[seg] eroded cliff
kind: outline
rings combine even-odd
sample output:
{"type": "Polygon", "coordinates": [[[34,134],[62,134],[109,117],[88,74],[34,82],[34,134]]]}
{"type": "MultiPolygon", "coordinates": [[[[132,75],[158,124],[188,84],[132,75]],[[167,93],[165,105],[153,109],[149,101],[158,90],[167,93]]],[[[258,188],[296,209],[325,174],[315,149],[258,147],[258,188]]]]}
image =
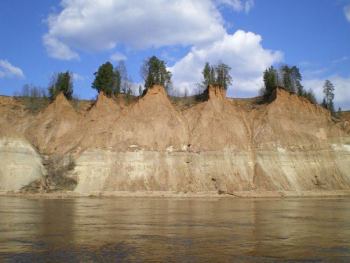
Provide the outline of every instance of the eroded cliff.
{"type": "MultiPolygon", "coordinates": [[[[45,109],[35,116],[26,113],[20,105],[8,107],[8,102],[2,103],[0,122],[0,135],[7,140],[11,138],[20,138],[35,146],[40,154],[51,156],[68,156],[74,160],[74,166],[63,175],[77,181],[74,191],[81,194],[136,192],[214,193],[261,192],[291,192],[302,195],[310,191],[322,193],[326,191],[350,191],[350,136],[342,126],[334,123],[327,111],[295,95],[278,89],[275,98],[270,104],[259,104],[252,100],[228,99],[220,88],[210,87],[207,100],[190,107],[179,110],[171,103],[163,87],[155,86],[136,102],[126,106],[100,94],[97,101],[86,110],[77,112],[67,100],[61,95],[45,109]],[[15,114],[13,119],[9,118],[13,110],[15,114]]],[[[21,190],[18,186],[7,190],[21,190]]],[[[4,151],[4,147],[0,146],[0,153],[4,151]]],[[[3,178],[5,170],[1,170],[3,178]]]]}

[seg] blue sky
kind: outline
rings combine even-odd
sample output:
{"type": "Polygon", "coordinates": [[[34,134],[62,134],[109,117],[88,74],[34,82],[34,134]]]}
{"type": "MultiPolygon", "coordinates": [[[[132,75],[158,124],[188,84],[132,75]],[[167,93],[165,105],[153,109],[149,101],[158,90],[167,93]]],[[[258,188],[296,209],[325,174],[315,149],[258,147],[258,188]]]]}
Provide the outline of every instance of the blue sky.
{"type": "Polygon", "coordinates": [[[174,87],[180,94],[187,89],[188,93],[194,92],[201,77],[200,73],[206,60],[214,64],[221,61],[232,67],[233,83],[228,92],[232,97],[247,97],[256,95],[262,84],[261,73],[266,67],[285,63],[298,66],[302,70],[304,87],[313,89],[318,98],[322,98],[322,86],[325,79],[329,79],[334,83],[336,90],[335,104],[345,109],[350,109],[350,0],[309,0],[305,1],[255,0],[176,0],[172,1],[158,0],[123,0],[85,1],[69,0],[57,1],[37,0],[33,1],[13,0],[1,0],[0,5],[0,94],[11,95],[28,83],[46,88],[53,73],[68,70],[75,74],[74,86],[76,95],[82,98],[92,98],[97,94],[91,87],[93,76],[99,65],[109,60],[116,64],[119,58],[125,59],[129,75],[136,84],[142,83],[139,72],[143,60],[154,54],[167,61],[169,68],[173,73],[174,87]]]}

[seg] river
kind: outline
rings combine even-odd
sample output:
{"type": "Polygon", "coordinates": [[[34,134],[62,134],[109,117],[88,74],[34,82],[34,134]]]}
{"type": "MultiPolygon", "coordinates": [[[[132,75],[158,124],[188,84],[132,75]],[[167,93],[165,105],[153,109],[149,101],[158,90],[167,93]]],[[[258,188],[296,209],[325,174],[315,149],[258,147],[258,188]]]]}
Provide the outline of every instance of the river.
{"type": "Polygon", "coordinates": [[[350,262],[350,199],[259,199],[209,198],[84,198],[62,199],[30,199],[15,197],[0,197],[0,262],[148,262],[253,262],[300,261],[350,262]]]}

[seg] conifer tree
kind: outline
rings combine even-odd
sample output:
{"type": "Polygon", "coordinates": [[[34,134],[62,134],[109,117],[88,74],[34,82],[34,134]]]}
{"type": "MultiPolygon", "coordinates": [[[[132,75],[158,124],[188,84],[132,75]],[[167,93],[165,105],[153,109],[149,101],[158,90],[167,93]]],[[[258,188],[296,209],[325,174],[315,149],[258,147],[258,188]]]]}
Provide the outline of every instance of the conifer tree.
{"type": "Polygon", "coordinates": [[[327,80],[326,80],[324,84],[323,89],[324,97],[322,105],[327,109],[333,114],[334,114],[334,106],[333,102],[334,98],[334,86],[331,81],[327,80]]]}
{"type": "Polygon", "coordinates": [[[106,62],[99,67],[97,72],[94,73],[95,77],[95,78],[92,84],[92,87],[98,91],[98,93],[102,91],[109,97],[113,94],[113,95],[117,95],[120,93],[120,89],[121,79],[120,73],[117,69],[115,70],[114,71],[113,66],[110,62],[106,62]]]}
{"type": "Polygon", "coordinates": [[[144,78],[145,84],[146,85],[144,85],[146,89],[151,88],[155,85],[161,85],[165,87],[166,88],[171,82],[171,76],[172,76],[171,72],[166,69],[166,63],[162,60],[158,59],[155,55],[151,57],[145,61],[141,69],[141,73],[143,78],[144,78]]]}
{"type": "Polygon", "coordinates": [[[273,92],[276,88],[278,84],[278,74],[276,70],[272,65],[271,67],[270,67],[264,71],[263,75],[264,85],[264,89],[265,87],[263,94],[265,98],[268,98],[273,92]]]}
{"type": "Polygon", "coordinates": [[[70,100],[72,99],[73,91],[73,87],[72,76],[70,72],[66,71],[67,72],[62,72],[54,75],[52,79],[51,83],[48,89],[49,93],[50,100],[54,100],[57,95],[62,92],[67,99],[70,100]]]}

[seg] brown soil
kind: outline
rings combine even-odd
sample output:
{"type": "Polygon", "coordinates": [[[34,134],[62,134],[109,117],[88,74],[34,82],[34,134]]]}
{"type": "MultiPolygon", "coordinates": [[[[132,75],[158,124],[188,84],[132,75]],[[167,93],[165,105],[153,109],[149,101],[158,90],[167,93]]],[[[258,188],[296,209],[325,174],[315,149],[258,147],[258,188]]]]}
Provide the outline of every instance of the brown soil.
{"type": "MultiPolygon", "coordinates": [[[[279,144],[287,147],[298,144],[308,145],[319,144],[328,139],[344,136],[347,126],[334,125],[328,112],[319,106],[313,105],[307,100],[279,89],[276,94],[276,99],[269,104],[257,104],[258,98],[246,99],[227,99],[224,92],[220,88],[210,87],[207,101],[202,101],[192,97],[181,99],[169,99],[163,87],[155,86],[142,98],[133,97],[127,104],[124,98],[111,99],[101,93],[95,103],[84,101],[79,104],[78,111],[61,93],[55,101],[35,115],[29,113],[22,102],[11,97],[0,97],[0,136],[10,136],[26,137],[41,153],[50,154],[57,153],[62,154],[67,153],[78,154],[88,148],[100,148],[124,151],[130,150],[130,146],[142,149],[164,151],[170,147],[176,150],[180,150],[185,146],[194,151],[219,150],[229,147],[239,149],[246,149],[250,147],[262,147],[271,144],[279,144]]],[[[350,114],[345,113],[342,117],[346,121],[350,114]]]]}

